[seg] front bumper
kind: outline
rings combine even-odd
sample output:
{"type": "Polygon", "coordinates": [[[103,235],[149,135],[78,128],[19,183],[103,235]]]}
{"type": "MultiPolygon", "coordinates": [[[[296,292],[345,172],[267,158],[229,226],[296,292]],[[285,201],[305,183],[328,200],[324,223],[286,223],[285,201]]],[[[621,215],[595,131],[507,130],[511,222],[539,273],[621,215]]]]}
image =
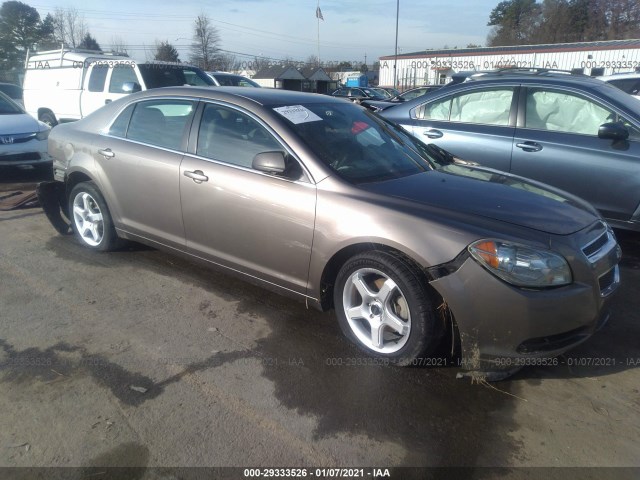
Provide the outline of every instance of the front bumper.
{"type": "Polygon", "coordinates": [[[47,140],[37,140],[35,138],[25,142],[9,144],[0,144],[0,166],[36,165],[39,164],[51,163],[52,159],[47,152],[47,140]]]}
{"type": "Polygon", "coordinates": [[[549,360],[585,341],[608,320],[607,302],[619,284],[618,264],[620,251],[614,239],[614,246],[597,258],[597,262],[590,263],[586,256],[580,262],[582,268],[574,268],[574,283],[563,287],[538,290],[517,288],[495,277],[470,257],[465,260],[458,270],[430,283],[446,301],[456,320],[460,335],[462,351],[462,367],[468,370],[486,373],[513,371],[523,366],[552,364],[549,360]]]}

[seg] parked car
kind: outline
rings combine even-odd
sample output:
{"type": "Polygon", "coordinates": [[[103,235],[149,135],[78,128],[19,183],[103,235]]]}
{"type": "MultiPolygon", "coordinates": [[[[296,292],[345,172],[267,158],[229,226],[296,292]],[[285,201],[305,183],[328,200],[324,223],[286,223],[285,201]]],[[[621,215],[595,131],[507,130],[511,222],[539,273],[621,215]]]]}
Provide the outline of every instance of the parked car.
{"type": "Polygon", "coordinates": [[[387,98],[383,100],[364,100],[360,103],[367,108],[375,112],[379,112],[396,104],[408,101],[420,96],[439,90],[443,86],[437,86],[434,85],[430,86],[424,86],[411,89],[404,92],[394,97],[387,98]]]}
{"type": "Polygon", "coordinates": [[[613,226],[640,231],[640,103],[630,101],[628,95],[611,85],[586,76],[557,73],[541,70],[524,72],[507,72],[487,73],[429,95],[382,111],[381,115],[400,124],[417,138],[436,144],[458,157],[475,161],[483,165],[543,182],[570,192],[591,202],[613,226]]]}
{"type": "Polygon", "coordinates": [[[382,93],[378,92],[372,88],[366,87],[341,87],[333,92],[330,96],[347,98],[355,103],[359,103],[366,99],[380,100],[384,100],[386,98],[382,93]]]}
{"type": "Polygon", "coordinates": [[[400,95],[401,93],[400,91],[394,88],[390,87],[380,87],[382,88],[391,94],[392,98],[393,97],[400,95]]]}
{"type": "Polygon", "coordinates": [[[248,78],[240,75],[224,72],[206,72],[208,76],[212,79],[217,86],[232,86],[251,87],[255,87],[260,88],[259,84],[248,78]]]}
{"type": "Polygon", "coordinates": [[[154,88],[189,85],[196,86],[214,86],[213,80],[198,68],[186,65],[162,62],[138,63],[126,56],[79,49],[62,49],[35,54],[29,57],[23,86],[25,107],[30,114],[52,127],[61,122],[80,119],[108,103],[134,92],[154,88]]]}
{"type": "Polygon", "coordinates": [[[48,215],[63,233],[67,227],[60,215],[60,204],[80,244],[92,250],[111,250],[125,238],[176,251],[306,302],[319,309],[335,308],[343,333],[363,350],[383,362],[410,365],[435,355],[446,331],[460,331],[462,366],[497,380],[522,364],[554,356],[585,340],[607,319],[606,302],[619,283],[618,262],[621,254],[613,233],[589,204],[562,191],[500,172],[455,163],[445,151],[419,142],[399,128],[361,107],[332,97],[279,90],[222,87],[218,88],[166,88],[137,93],[114,102],[81,121],[55,127],[49,139],[56,181],[39,185],[39,197],[48,215]]]}
{"type": "Polygon", "coordinates": [[[21,87],[17,85],[6,83],[0,83],[0,92],[6,95],[14,101],[23,107],[24,107],[23,96],[23,92],[21,87]]]}
{"type": "Polygon", "coordinates": [[[26,113],[24,109],[5,94],[0,91],[0,167],[29,165],[41,168],[51,168],[51,160],[47,152],[47,141],[50,131],[49,127],[26,113]]]}
{"type": "Polygon", "coordinates": [[[620,73],[607,76],[602,76],[596,78],[611,84],[637,99],[640,100],[640,73],[620,73]]]}

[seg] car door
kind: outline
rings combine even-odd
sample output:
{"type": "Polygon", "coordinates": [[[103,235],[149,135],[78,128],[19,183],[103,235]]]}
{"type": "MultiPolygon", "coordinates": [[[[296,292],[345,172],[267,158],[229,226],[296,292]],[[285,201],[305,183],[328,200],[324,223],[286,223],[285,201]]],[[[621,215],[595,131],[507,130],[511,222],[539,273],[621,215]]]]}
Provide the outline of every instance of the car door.
{"type": "Polygon", "coordinates": [[[640,182],[638,174],[640,166],[640,130],[611,107],[596,98],[586,94],[550,86],[523,88],[518,125],[513,143],[512,173],[544,182],[572,193],[589,201],[607,218],[628,220],[640,203],[640,182]],[[626,122],[630,131],[630,138],[624,141],[598,138],[599,125],[616,121],[626,122]]]}
{"type": "Polygon", "coordinates": [[[105,93],[104,104],[109,103],[141,89],[144,83],[136,66],[130,63],[125,62],[121,62],[109,68],[108,87],[105,93]],[[133,89],[129,88],[133,85],[133,89]]]}
{"type": "Polygon", "coordinates": [[[130,105],[121,112],[105,134],[98,137],[94,144],[94,156],[100,175],[102,188],[118,228],[170,246],[183,249],[185,243],[179,190],[180,166],[187,143],[188,132],[197,102],[189,99],[175,99],[168,98],[139,101],[130,105]]]}
{"type": "Polygon", "coordinates": [[[479,163],[486,166],[506,171],[510,170],[512,144],[515,131],[516,107],[515,94],[519,88],[515,86],[488,86],[461,91],[454,94],[426,101],[410,112],[411,119],[405,127],[410,129],[414,136],[426,143],[433,143],[462,159],[479,163]]]}
{"type": "Polygon", "coordinates": [[[188,250],[195,255],[301,294],[306,293],[306,289],[315,218],[316,189],[301,165],[281,141],[253,115],[229,106],[208,103],[202,106],[201,118],[192,127],[192,144],[180,167],[180,186],[185,230],[188,250]],[[286,176],[269,175],[253,169],[252,162],[255,154],[268,151],[281,151],[286,153],[288,164],[286,176]]]}

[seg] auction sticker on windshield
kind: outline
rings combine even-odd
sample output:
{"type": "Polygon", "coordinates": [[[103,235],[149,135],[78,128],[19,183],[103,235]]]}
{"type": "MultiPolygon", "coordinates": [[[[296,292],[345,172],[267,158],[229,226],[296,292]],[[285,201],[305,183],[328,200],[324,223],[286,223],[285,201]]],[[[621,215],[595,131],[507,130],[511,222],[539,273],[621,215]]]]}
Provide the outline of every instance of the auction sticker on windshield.
{"type": "Polygon", "coordinates": [[[293,123],[296,124],[304,123],[322,120],[321,118],[305,107],[301,105],[296,105],[294,106],[290,106],[278,107],[273,109],[293,123]]]}

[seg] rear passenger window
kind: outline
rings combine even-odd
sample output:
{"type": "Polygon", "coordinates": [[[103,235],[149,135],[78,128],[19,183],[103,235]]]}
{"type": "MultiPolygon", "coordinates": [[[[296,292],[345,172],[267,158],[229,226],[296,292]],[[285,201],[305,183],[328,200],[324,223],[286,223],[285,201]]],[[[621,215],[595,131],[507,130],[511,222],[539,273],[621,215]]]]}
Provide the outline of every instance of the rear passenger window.
{"type": "Polygon", "coordinates": [[[118,116],[109,129],[108,134],[113,136],[125,138],[126,136],[127,130],[132,113],[135,107],[135,104],[130,105],[118,116]]]}
{"type": "Polygon", "coordinates": [[[200,156],[230,164],[248,168],[252,168],[253,158],[257,153],[273,151],[284,151],[283,146],[262,126],[252,118],[236,110],[209,103],[205,108],[200,125],[196,153],[200,156]]]}
{"type": "Polygon", "coordinates": [[[452,97],[447,97],[447,98],[424,104],[416,108],[414,112],[414,117],[417,119],[428,120],[445,121],[449,120],[452,97]]]}
{"type": "Polygon", "coordinates": [[[459,122],[492,125],[501,125],[505,126],[509,124],[509,118],[514,90],[510,88],[508,89],[498,89],[478,91],[460,95],[453,97],[451,105],[450,121],[455,122],[459,122]]]}
{"type": "Polygon", "coordinates": [[[127,131],[126,138],[148,144],[180,151],[184,133],[190,122],[194,109],[194,102],[185,100],[155,100],[136,103],[127,131]]]}
{"type": "Polygon", "coordinates": [[[89,80],[88,91],[93,92],[103,92],[104,90],[105,82],[108,70],[108,65],[99,64],[93,66],[90,76],[89,80]]]}

